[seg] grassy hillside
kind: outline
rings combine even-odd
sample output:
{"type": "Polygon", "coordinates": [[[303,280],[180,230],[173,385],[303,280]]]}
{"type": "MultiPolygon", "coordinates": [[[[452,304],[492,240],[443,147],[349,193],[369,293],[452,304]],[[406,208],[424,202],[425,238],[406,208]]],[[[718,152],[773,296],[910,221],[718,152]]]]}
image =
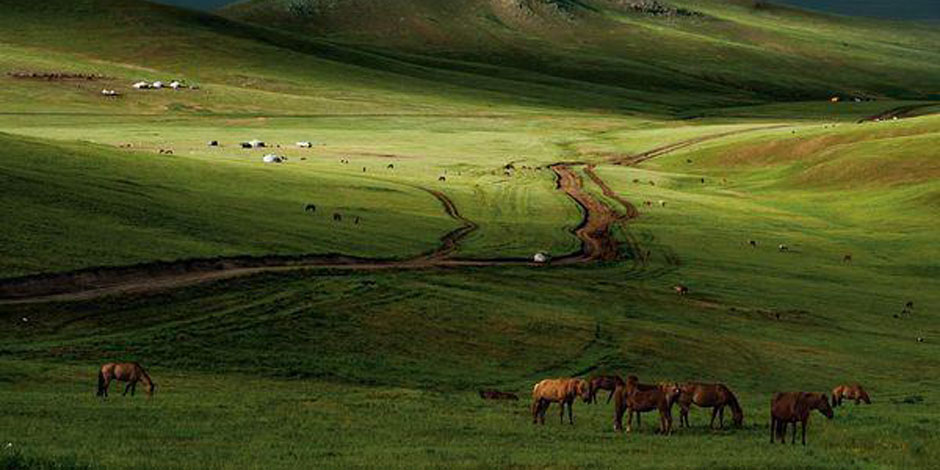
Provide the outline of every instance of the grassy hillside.
{"type": "Polygon", "coordinates": [[[821,99],[837,94],[925,98],[938,90],[935,49],[940,39],[934,28],[835,18],[762,3],[717,1],[678,1],[668,5],[667,15],[659,15],[633,9],[631,3],[610,1],[567,2],[464,0],[455,2],[346,0],[341,2],[250,0],[225,8],[225,15],[262,24],[275,24],[338,43],[372,48],[378,53],[446,68],[466,70],[469,62],[492,64],[496,69],[474,69],[481,74],[504,76],[529,72],[554,76],[605,88],[617,87],[641,100],[669,94],[673,107],[681,107],[680,96],[692,100],[750,101],[772,99],[821,99]],[[874,56],[885,57],[887,61],[871,61],[874,56]]]}
{"type": "Polygon", "coordinates": [[[291,13],[287,2],[248,1],[225,11],[226,18],[130,0],[0,2],[0,287],[15,277],[148,262],[244,255],[340,253],[378,259],[413,259],[437,249],[436,262],[330,267],[282,266],[204,283],[161,283],[186,270],[184,263],[137,277],[135,288],[0,302],[0,468],[138,469],[461,468],[929,469],[938,460],[938,346],[940,169],[938,105],[925,99],[938,91],[938,32],[922,26],[839,18],[744,2],[676,0],[675,5],[702,15],[657,17],[638,13],[617,1],[339,1],[291,13]],[[559,426],[552,411],[545,428],[530,425],[528,393],[539,378],[604,373],[636,374],[645,382],[700,380],[725,382],[738,394],[746,415],[743,429],[706,430],[707,410],[692,410],[693,428],[655,436],[653,413],[633,435],[613,433],[611,406],[575,404],[576,426],[559,426]],[[866,385],[874,404],[839,408],[833,421],[813,415],[807,448],[768,445],[767,404],[773,391],[825,391],[849,381],[866,385]],[[95,373],[102,362],[140,360],[158,383],[156,398],[94,398],[95,373]],[[603,262],[577,257],[558,259],[587,243],[572,231],[599,211],[625,215],[636,205],[639,217],[612,224],[620,256],[603,262]],[[133,91],[133,81],[175,78],[198,85],[199,89],[133,91]],[[520,402],[483,402],[476,390],[493,387],[519,394],[520,402]],[[6,72],[97,74],[93,79],[22,78],[6,72]],[[874,95],[877,101],[829,103],[832,93],[874,95]],[[549,165],[566,161],[574,182],[566,188],[549,165]],[[547,266],[521,264],[539,250],[557,257],[547,266]],[[270,148],[242,150],[237,143],[257,137],[270,148]],[[289,157],[281,166],[260,162],[268,151],[289,157]],[[121,99],[101,98],[104,87],[118,89],[121,99]],[[671,288],[680,282],[691,290],[680,298],[671,288]],[[900,117],[859,123],[873,115],[900,117]]]}

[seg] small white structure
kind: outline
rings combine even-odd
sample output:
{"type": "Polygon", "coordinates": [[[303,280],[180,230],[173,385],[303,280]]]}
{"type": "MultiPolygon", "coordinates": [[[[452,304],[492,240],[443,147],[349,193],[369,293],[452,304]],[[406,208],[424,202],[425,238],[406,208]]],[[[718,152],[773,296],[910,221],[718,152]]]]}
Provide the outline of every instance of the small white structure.
{"type": "Polygon", "coordinates": [[[115,97],[119,96],[119,93],[112,89],[111,90],[107,89],[102,89],[101,93],[103,96],[110,97],[115,97]]]}
{"type": "Polygon", "coordinates": [[[151,88],[151,85],[147,82],[143,81],[133,83],[132,87],[135,89],[147,89],[151,88]]]}
{"type": "Polygon", "coordinates": [[[549,256],[547,253],[543,252],[537,252],[533,257],[533,261],[536,263],[543,264],[548,262],[549,260],[549,256]]]}
{"type": "Polygon", "coordinates": [[[176,80],[173,80],[169,85],[169,87],[175,90],[177,90],[184,86],[182,84],[182,83],[176,80]]]}
{"type": "Polygon", "coordinates": [[[152,88],[157,89],[161,89],[164,87],[164,83],[161,81],[156,81],[151,84],[152,88]]]}
{"type": "Polygon", "coordinates": [[[283,159],[279,156],[274,154],[267,154],[263,156],[263,162],[266,163],[282,163],[283,159]]]}
{"type": "Polygon", "coordinates": [[[264,142],[257,139],[253,139],[253,140],[246,142],[253,148],[263,148],[267,146],[264,142]]]}
{"type": "Polygon", "coordinates": [[[307,141],[300,141],[296,143],[296,146],[300,148],[312,148],[313,144],[311,142],[307,141]]]}

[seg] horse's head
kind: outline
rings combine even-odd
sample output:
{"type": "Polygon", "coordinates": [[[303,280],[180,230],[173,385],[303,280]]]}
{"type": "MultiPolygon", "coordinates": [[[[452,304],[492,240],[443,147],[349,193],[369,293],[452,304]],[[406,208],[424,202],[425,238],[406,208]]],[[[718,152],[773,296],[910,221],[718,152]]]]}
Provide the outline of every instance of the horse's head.
{"type": "Polygon", "coordinates": [[[864,390],[860,390],[860,398],[863,402],[867,404],[871,404],[871,401],[869,395],[864,390]]]}
{"type": "Polygon", "coordinates": [[[150,381],[147,392],[148,397],[150,397],[152,398],[154,394],[156,386],[155,383],[151,382],[150,381]]]}
{"type": "Polygon", "coordinates": [[[577,394],[581,396],[582,400],[586,403],[590,403],[592,398],[592,388],[587,381],[581,379],[577,379],[576,388],[577,394]]]}
{"type": "Polygon", "coordinates": [[[834,415],[833,409],[830,405],[828,397],[824,392],[820,394],[813,394],[815,397],[815,402],[812,407],[816,409],[821,413],[829,419],[833,419],[834,415]]]}

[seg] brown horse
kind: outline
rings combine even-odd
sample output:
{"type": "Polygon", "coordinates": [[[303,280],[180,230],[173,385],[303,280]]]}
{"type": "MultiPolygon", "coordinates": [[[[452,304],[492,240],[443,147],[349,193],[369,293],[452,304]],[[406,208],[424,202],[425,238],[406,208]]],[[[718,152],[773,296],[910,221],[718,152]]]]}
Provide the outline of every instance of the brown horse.
{"type": "Polygon", "coordinates": [[[514,401],[519,399],[517,395],[513,393],[509,392],[505,392],[493,389],[480,389],[479,392],[480,397],[485,400],[512,400],[514,401]]]}
{"type": "Polygon", "coordinates": [[[860,401],[871,405],[870,397],[860,384],[853,384],[851,385],[842,385],[835,387],[832,391],[832,407],[836,407],[842,405],[843,399],[854,400],[856,405],[860,404],[860,401]]]}
{"type": "Polygon", "coordinates": [[[615,392],[617,387],[621,387],[625,385],[625,383],[621,377],[614,375],[603,375],[601,376],[594,376],[589,381],[589,391],[591,398],[591,403],[596,403],[596,395],[599,390],[607,390],[610,392],[608,396],[607,403],[609,403],[615,392]]]}
{"type": "Polygon", "coordinates": [[[632,420],[634,412],[639,419],[640,413],[658,410],[660,414],[660,432],[664,434],[670,434],[672,430],[672,420],[671,409],[681,393],[678,383],[664,383],[657,385],[640,384],[636,376],[629,376],[624,387],[619,387],[615,393],[615,430],[623,430],[622,421],[624,411],[628,413],[627,433],[632,431],[632,420]]]}
{"type": "Polygon", "coordinates": [[[135,362],[130,363],[109,363],[102,366],[99,371],[98,376],[98,381],[97,396],[102,396],[107,397],[110,384],[112,380],[127,382],[123,395],[126,396],[129,390],[132,396],[135,394],[137,382],[144,382],[148,387],[146,392],[149,398],[153,396],[155,385],[149,376],[140,364],[135,362]]]}
{"type": "Polygon", "coordinates": [[[734,426],[739,427],[743,425],[743,412],[735,396],[728,387],[723,384],[710,384],[690,382],[679,387],[681,391],[678,401],[680,408],[680,426],[690,426],[688,416],[691,405],[694,404],[700,407],[713,409],[709,428],[713,428],[716,416],[719,417],[719,426],[723,429],[723,411],[726,405],[731,408],[734,426]]]}
{"type": "Polygon", "coordinates": [[[822,393],[792,392],[778,392],[773,395],[771,402],[771,420],[770,424],[771,444],[775,442],[775,436],[784,444],[787,425],[793,423],[792,439],[791,443],[795,444],[797,421],[801,422],[802,432],[802,445],[806,444],[805,434],[808,421],[812,410],[817,410],[829,419],[832,419],[834,414],[826,394],[822,393]]]}
{"type": "Polygon", "coordinates": [[[573,378],[561,378],[557,379],[545,379],[534,385],[532,393],[533,401],[531,408],[533,419],[533,424],[545,424],[545,413],[552,402],[560,404],[560,417],[562,424],[564,421],[564,413],[566,405],[568,410],[569,423],[573,425],[573,404],[579,395],[586,404],[590,400],[589,387],[586,381],[573,378]]]}

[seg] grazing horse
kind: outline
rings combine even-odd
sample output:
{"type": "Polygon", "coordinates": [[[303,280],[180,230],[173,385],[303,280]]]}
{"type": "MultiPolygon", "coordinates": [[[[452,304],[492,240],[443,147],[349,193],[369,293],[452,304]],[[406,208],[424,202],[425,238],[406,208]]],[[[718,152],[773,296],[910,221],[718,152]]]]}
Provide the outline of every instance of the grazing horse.
{"type": "Polygon", "coordinates": [[[545,424],[545,413],[552,402],[560,404],[560,417],[562,424],[564,421],[564,413],[566,405],[568,410],[569,423],[573,425],[573,414],[572,410],[573,404],[579,395],[586,404],[590,399],[588,383],[582,379],[568,378],[560,378],[558,379],[545,379],[534,385],[532,393],[533,401],[531,408],[533,419],[533,424],[545,424]]]}
{"type": "Polygon", "coordinates": [[[750,246],[756,248],[758,244],[757,243],[755,240],[749,240],[748,243],[750,246]]]}
{"type": "Polygon", "coordinates": [[[135,394],[137,382],[144,382],[148,387],[146,392],[148,397],[152,397],[155,387],[154,383],[139,363],[132,362],[130,363],[109,363],[102,366],[99,371],[98,378],[97,396],[107,397],[110,384],[112,380],[127,382],[123,395],[126,396],[129,390],[132,396],[135,394]]]}
{"type": "Polygon", "coordinates": [[[672,419],[671,410],[673,405],[677,400],[681,392],[678,384],[672,383],[665,383],[657,385],[640,384],[636,376],[629,376],[624,387],[619,387],[615,392],[615,430],[619,431],[623,430],[622,420],[624,412],[628,412],[627,432],[632,432],[632,414],[636,414],[639,422],[640,413],[658,410],[660,414],[660,432],[664,434],[670,434],[672,430],[672,419]]]}
{"type": "Polygon", "coordinates": [[[305,212],[316,212],[316,205],[314,204],[307,204],[305,207],[305,212]]]}
{"type": "Polygon", "coordinates": [[[446,177],[444,176],[439,176],[438,181],[441,182],[446,182],[446,177]]]}
{"type": "Polygon", "coordinates": [[[509,392],[505,392],[493,389],[480,389],[479,392],[480,397],[485,400],[511,400],[515,401],[519,399],[517,395],[513,393],[509,392]]]}
{"type": "Polygon", "coordinates": [[[689,293],[689,289],[687,286],[680,284],[676,284],[678,285],[673,286],[674,291],[679,295],[681,296],[686,295],[689,293]]]}
{"type": "Polygon", "coordinates": [[[596,395],[599,390],[607,390],[610,392],[608,396],[607,403],[609,403],[615,392],[618,387],[622,387],[626,384],[621,377],[614,375],[604,375],[600,376],[594,376],[589,381],[589,391],[591,398],[591,403],[596,403],[596,395]]]}
{"type": "Polygon", "coordinates": [[[812,410],[817,410],[829,419],[832,419],[834,414],[825,393],[789,392],[778,392],[773,395],[771,402],[771,420],[770,425],[771,443],[775,443],[775,436],[784,444],[787,425],[793,423],[793,428],[791,444],[795,444],[797,422],[801,422],[802,432],[802,444],[806,445],[805,433],[807,424],[812,410]]]}
{"type": "Polygon", "coordinates": [[[784,244],[780,244],[779,246],[778,244],[778,251],[783,252],[787,252],[789,251],[789,247],[788,246],[784,244]]]}
{"type": "Polygon", "coordinates": [[[387,169],[395,169],[394,164],[388,164],[387,167],[387,169]]]}
{"type": "Polygon", "coordinates": [[[844,263],[851,263],[852,261],[852,254],[849,253],[844,255],[842,261],[844,263]]]}
{"type": "Polygon", "coordinates": [[[678,401],[680,408],[680,426],[690,426],[688,416],[691,405],[694,404],[700,407],[713,409],[709,428],[713,428],[716,416],[719,416],[719,427],[723,429],[723,412],[725,406],[731,407],[735,427],[741,427],[743,423],[743,412],[735,396],[728,387],[723,384],[712,384],[689,382],[680,387],[681,392],[678,401]]]}
{"type": "Polygon", "coordinates": [[[342,215],[338,213],[334,213],[332,217],[333,221],[342,221],[342,215]]]}
{"type": "Polygon", "coordinates": [[[854,400],[856,405],[860,404],[860,401],[870,405],[871,403],[870,397],[860,384],[854,384],[850,385],[839,385],[832,390],[832,407],[841,406],[843,399],[854,400]]]}
{"type": "Polygon", "coordinates": [[[914,305],[914,302],[912,301],[908,301],[905,305],[906,308],[909,309],[913,309],[914,305]]]}

